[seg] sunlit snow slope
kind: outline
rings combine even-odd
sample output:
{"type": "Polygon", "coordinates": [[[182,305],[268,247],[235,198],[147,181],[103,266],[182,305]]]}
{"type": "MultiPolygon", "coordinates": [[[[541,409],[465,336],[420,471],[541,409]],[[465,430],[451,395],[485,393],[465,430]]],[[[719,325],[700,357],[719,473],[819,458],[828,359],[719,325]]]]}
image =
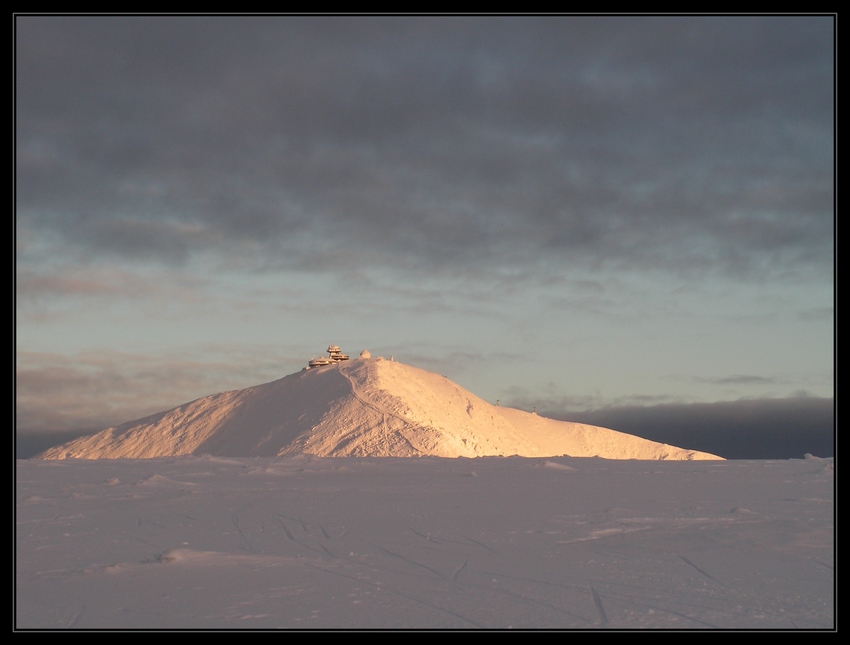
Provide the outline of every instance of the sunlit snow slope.
{"type": "Polygon", "coordinates": [[[274,382],[241,390],[216,394],[55,447],[38,456],[43,459],[147,458],[194,454],[242,457],[269,457],[304,453],[332,457],[357,456],[419,456],[464,457],[508,455],[535,457],[563,455],[615,459],[688,460],[721,458],[710,454],[673,447],[604,428],[548,419],[530,413],[491,405],[441,376],[381,357],[342,362],[289,375],[274,382]]]}

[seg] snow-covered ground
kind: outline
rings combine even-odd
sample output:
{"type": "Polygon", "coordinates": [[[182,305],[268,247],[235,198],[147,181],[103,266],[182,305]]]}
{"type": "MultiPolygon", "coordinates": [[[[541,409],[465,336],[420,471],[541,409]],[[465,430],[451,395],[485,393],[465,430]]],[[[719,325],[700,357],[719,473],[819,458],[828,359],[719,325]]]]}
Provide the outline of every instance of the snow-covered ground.
{"type": "Polygon", "coordinates": [[[295,628],[727,629],[731,628],[832,630],[835,626],[834,471],[832,459],[772,461],[668,461],[506,457],[462,458],[325,458],[301,454],[287,457],[181,457],[17,462],[16,628],[295,628]]]}
{"type": "Polygon", "coordinates": [[[40,457],[50,459],[147,458],[186,455],[276,457],[303,454],[336,457],[409,457],[420,456],[465,457],[517,455],[531,457],[563,455],[617,459],[719,459],[714,455],[654,442],[606,428],[543,418],[535,414],[492,405],[440,375],[380,357],[349,361],[295,373],[259,386],[207,396],[166,411],[120,425],[45,451],[40,457]]]}

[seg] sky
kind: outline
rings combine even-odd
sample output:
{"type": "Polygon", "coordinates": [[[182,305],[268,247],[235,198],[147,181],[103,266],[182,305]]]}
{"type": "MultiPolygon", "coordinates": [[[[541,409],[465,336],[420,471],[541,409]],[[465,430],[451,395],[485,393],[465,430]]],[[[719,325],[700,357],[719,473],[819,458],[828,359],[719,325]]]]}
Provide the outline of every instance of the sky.
{"type": "MultiPolygon", "coordinates": [[[[17,16],[15,20],[15,182],[16,426],[18,439],[102,429],[220,391],[254,386],[298,371],[333,342],[355,357],[363,348],[446,376],[489,402],[547,411],[561,417],[638,409],[692,413],[685,426],[705,424],[712,405],[763,411],[759,424],[790,408],[795,419],[812,405],[831,408],[834,395],[835,16],[351,16],[17,16]]],[[[833,420],[818,431],[831,436],[833,420]]]]}
{"type": "Polygon", "coordinates": [[[834,459],[749,460],[674,462],[569,458],[322,458],[305,455],[283,459],[191,457],[117,460],[17,461],[15,630],[160,629],[369,629],[770,630],[836,630],[834,491],[834,459]]]}

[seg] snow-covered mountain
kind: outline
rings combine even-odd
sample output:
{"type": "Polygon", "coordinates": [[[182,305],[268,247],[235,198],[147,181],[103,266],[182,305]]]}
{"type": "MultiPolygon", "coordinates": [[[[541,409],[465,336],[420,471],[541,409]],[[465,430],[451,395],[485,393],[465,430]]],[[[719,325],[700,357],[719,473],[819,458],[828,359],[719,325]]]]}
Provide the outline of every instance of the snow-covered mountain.
{"type": "Polygon", "coordinates": [[[40,459],[146,458],[202,454],[237,457],[269,457],[305,454],[329,457],[406,457],[415,456],[464,457],[514,455],[529,457],[570,456],[615,459],[685,460],[722,459],[716,455],[674,447],[596,426],[552,420],[515,409],[491,405],[442,376],[384,358],[362,358],[299,372],[263,385],[213,395],[58,446],[39,454],[40,459]]]}

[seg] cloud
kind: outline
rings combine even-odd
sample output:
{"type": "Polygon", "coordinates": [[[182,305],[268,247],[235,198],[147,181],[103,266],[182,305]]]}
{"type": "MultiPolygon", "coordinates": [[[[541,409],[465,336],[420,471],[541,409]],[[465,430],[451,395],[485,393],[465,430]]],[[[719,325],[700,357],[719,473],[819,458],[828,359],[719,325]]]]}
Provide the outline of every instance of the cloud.
{"type": "Polygon", "coordinates": [[[211,280],[201,275],[167,273],[161,268],[145,271],[113,262],[104,262],[98,266],[75,265],[62,260],[38,266],[29,261],[19,263],[15,278],[16,315],[18,324],[61,322],[67,324],[70,320],[91,314],[96,309],[100,311],[102,320],[115,311],[111,306],[118,303],[120,308],[129,306],[148,311],[157,308],[160,318],[171,317],[175,306],[192,304],[200,308],[210,300],[211,280]]]}
{"type": "Polygon", "coordinates": [[[729,377],[710,379],[698,379],[696,380],[722,385],[773,385],[779,382],[777,379],[750,375],[737,375],[729,377]]]}
{"type": "Polygon", "coordinates": [[[606,427],[656,441],[708,452],[730,459],[778,459],[801,458],[807,453],[820,457],[833,457],[836,438],[834,399],[794,396],[789,398],[729,401],[725,402],[614,407],[574,413],[539,407],[537,411],[545,416],[606,427]]]}
{"type": "Polygon", "coordinates": [[[36,17],[17,18],[17,216],[19,225],[58,236],[52,252],[180,265],[199,255],[255,262],[256,267],[318,270],[315,254],[358,246],[362,254],[333,256],[347,268],[364,263],[410,273],[472,267],[495,276],[541,262],[565,269],[600,267],[752,276],[821,274],[832,264],[832,20],[818,17],[664,18],[468,18],[36,17]]]}
{"type": "Polygon", "coordinates": [[[254,347],[248,350],[208,345],[195,355],[173,351],[165,355],[144,355],[115,351],[88,352],[76,355],[62,355],[34,352],[18,352],[16,370],[16,431],[21,435],[72,432],[82,428],[102,429],[156,412],[168,409],[211,393],[243,388],[279,378],[301,366],[303,357],[287,357],[279,347],[254,347]]]}

